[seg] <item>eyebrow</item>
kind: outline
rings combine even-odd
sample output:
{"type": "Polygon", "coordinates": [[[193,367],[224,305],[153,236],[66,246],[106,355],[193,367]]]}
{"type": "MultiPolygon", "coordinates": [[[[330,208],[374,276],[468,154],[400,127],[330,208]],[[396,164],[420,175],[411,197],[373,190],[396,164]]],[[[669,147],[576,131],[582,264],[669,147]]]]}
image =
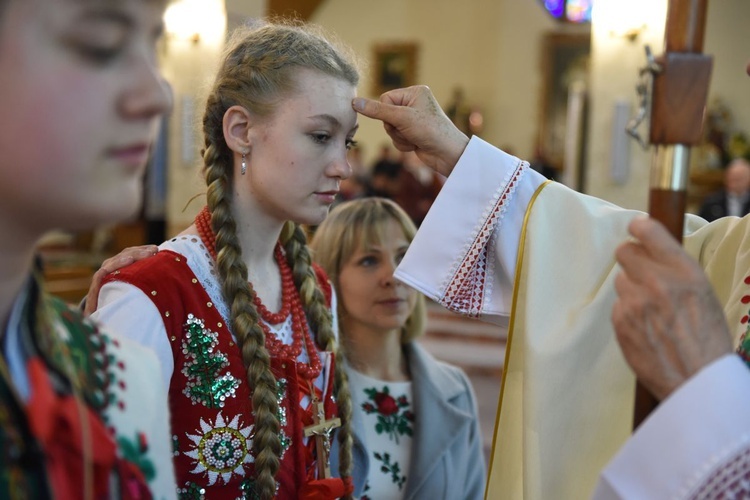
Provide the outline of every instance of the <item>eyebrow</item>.
{"type": "MultiPolygon", "coordinates": [[[[332,115],[323,113],[325,114],[320,114],[311,116],[308,118],[315,120],[320,120],[324,121],[328,123],[333,127],[337,128],[341,128],[342,126],[341,122],[337,118],[332,115]]],[[[359,124],[358,123],[352,128],[352,132],[358,130],[359,124]]]]}
{"type": "Polygon", "coordinates": [[[81,21],[92,21],[96,22],[101,21],[113,23],[120,25],[126,28],[134,28],[135,22],[131,17],[121,10],[116,8],[113,4],[101,5],[92,5],[91,2],[80,2],[86,5],[86,10],[77,18],[81,21]]]}
{"type": "MultiPolygon", "coordinates": [[[[99,22],[112,23],[120,26],[128,30],[132,30],[136,25],[136,21],[128,14],[119,7],[121,5],[120,0],[105,0],[102,4],[101,0],[77,0],[74,2],[86,8],[77,19],[82,22],[99,22]]],[[[165,30],[164,23],[162,19],[155,27],[153,31],[154,38],[158,38],[162,36],[165,30]]],[[[151,0],[151,3],[155,3],[160,0],[151,0]]]]}

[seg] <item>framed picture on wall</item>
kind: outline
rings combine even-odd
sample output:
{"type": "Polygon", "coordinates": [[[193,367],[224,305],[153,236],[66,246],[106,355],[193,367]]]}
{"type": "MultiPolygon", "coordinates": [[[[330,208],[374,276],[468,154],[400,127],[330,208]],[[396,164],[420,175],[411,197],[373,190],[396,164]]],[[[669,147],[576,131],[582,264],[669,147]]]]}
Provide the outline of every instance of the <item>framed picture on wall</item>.
{"type": "Polygon", "coordinates": [[[555,32],[546,34],[543,41],[542,64],[543,85],[541,89],[539,130],[536,148],[537,160],[552,168],[564,182],[567,175],[565,169],[574,169],[573,178],[567,179],[568,186],[580,190],[584,184],[585,173],[583,169],[584,147],[585,141],[576,140],[586,135],[586,113],[585,108],[587,97],[590,51],[590,33],[561,33],[555,32]]]}
{"type": "Polygon", "coordinates": [[[410,86],[416,84],[416,70],[418,47],[416,43],[383,43],[374,45],[373,52],[372,92],[375,97],[389,90],[410,86]]]}

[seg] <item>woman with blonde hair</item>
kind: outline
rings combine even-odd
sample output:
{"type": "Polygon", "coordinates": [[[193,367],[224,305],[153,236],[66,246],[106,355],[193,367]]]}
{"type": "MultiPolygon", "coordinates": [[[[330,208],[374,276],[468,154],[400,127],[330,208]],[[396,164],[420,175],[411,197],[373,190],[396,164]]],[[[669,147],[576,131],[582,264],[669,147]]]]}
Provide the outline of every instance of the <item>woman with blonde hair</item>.
{"type": "Polygon", "coordinates": [[[355,417],[355,434],[364,442],[370,463],[363,499],[483,499],[485,483],[485,470],[475,398],[468,379],[461,369],[436,360],[416,340],[425,330],[425,300],[422,295],[395,280],[393,273],[416,233],[416,228],[407,214],[392,201],[381,198],[364,198],[338,205],[318,228],[311,244],[315,259],[327,273],[335,287],[340,301],[338,311],[341,340],[346,356],[355,417]]]}
{"type": "Polygon", "coordinates": [[[99,296],[98,318],[153,349],[161,359],[164,378],[169,387],[175,464],[180,494],[190,498],[232,499],[239,498],[350,498],[352,470],[351,404],[345,372],[336,359],[336,330],[331,311],[335,299],[324,272],[313,266],[301,224],[318,224],[325,218],[343,180],[351,174],[346,155],[358,125],[352,105],[359,74],[348,55],[312,28],[282,24],[265,24],[234,33],[208,98],[203,120],[205,173],[208,203],[188,229],[162,246],[156,255],[110,275],[99,296]],[[329,470],[329,450],[339,466],[329,470]],[[330,450],[332,430],[338,437],[330,450]]]}

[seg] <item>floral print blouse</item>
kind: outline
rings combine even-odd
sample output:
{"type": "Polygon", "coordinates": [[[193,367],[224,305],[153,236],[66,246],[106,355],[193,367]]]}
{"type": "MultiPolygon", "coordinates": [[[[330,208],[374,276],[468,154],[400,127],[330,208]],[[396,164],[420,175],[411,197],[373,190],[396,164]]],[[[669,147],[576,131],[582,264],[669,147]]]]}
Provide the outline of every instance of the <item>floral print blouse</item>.
{"type": "Polygon", "coordinates": [[[375,379],[353,370],[349,370],[349,378],[355,412],[361,411],[365,434],[361,436],[370,459],[369,473],[361,500],[396,500],[404,498],[405,486],[409,473],[409,468],[413,444],[413,428],[414,422],[412,381],[391,382],[375,379]]]}

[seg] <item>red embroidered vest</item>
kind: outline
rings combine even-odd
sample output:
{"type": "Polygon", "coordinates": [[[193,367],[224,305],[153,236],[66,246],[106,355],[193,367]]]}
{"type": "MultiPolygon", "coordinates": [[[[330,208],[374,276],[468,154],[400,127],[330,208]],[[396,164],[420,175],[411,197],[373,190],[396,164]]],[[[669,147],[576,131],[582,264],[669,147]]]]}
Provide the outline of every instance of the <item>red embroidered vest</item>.
{"type": "MultiPolygon", "coordinates": [[[[138,287],[151,299],[161,314],[173,352],[174,368],[169,389],[172,435],[178,491],[181,498],[201,498],[222,499],[253,498],[254,472],[252,446],[254,427],[250,389],[240,351],[219,312],[182,255],[163,250],[153,257],[136,263],[108,277],[106,281],[123,281],[138,287]]],[[[277,499],[298,499],[300,488],[313,477],[315,466],[312,443],[305,447],[303,440],[303,428],[313,422],[299,404],[301,394],[294,359],[273,358],[270,365],[277,380],[277,395],[283,454],[277,478],[277,499]]],[[[331,397],[333,380],[332,375],[327,382],[325,407],[328,418],[337,414],[337,408],[331,397]]],[[[322,270],[315,269],[330,305],[330,286],[322,270]]]]}

